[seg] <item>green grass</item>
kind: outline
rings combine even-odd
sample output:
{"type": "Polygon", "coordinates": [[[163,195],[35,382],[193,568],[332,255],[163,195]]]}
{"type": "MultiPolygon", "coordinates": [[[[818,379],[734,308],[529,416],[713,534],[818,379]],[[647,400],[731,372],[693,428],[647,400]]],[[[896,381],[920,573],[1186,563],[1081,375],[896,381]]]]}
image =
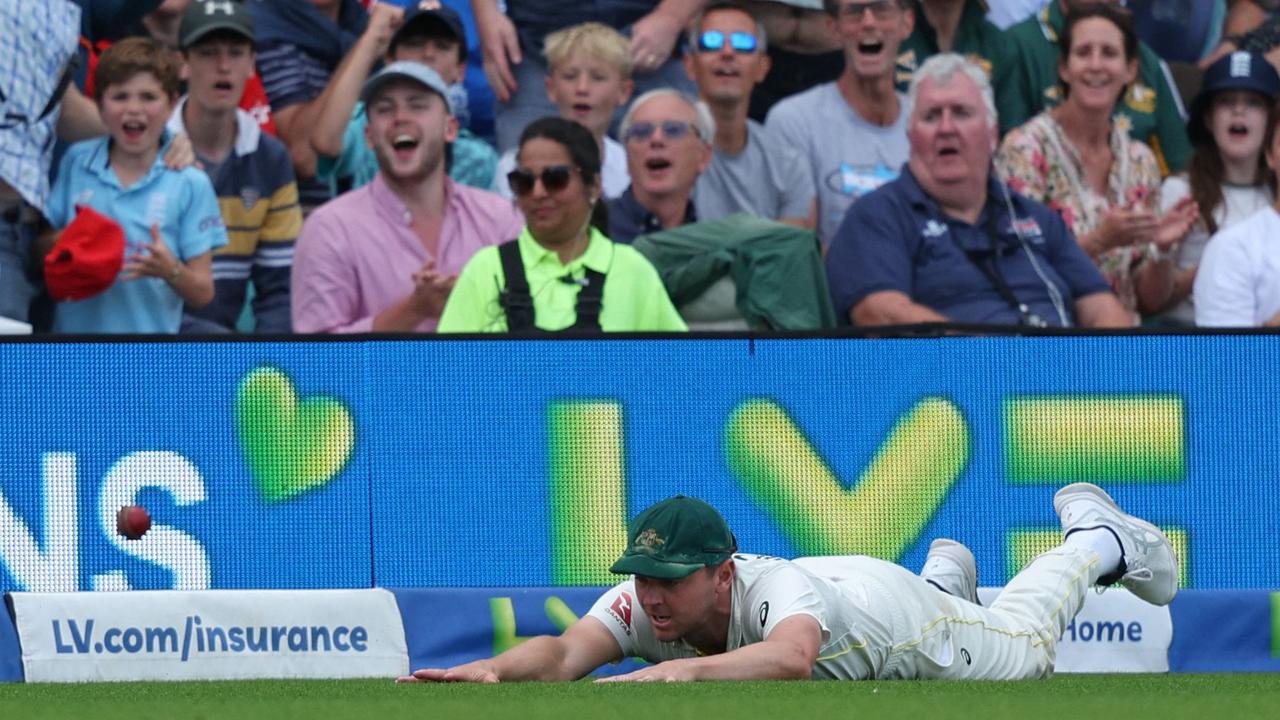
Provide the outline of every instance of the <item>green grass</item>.
{"type": "Polygon", "coordinates": [[[393,718],[514,718],[523,719],[630,718],[634,720],[710,720],[773,717],[803,720],[846,718],[933,720],[946,717],[1009,720],[1176,718],[1216,719],[1280,718],[1280,674],[1176,675],[1069,675],[1045,681],[1007,682],[782,682],[599,685],[588,683],[474,685],[398,685],[382,680],[320,681],[271,681],[41,685],[0,685],[0,719],[75,718],[141,720],[148,718],[227,718],[231,720],[265,720],[351,718],[386,720],[393,718]]]}

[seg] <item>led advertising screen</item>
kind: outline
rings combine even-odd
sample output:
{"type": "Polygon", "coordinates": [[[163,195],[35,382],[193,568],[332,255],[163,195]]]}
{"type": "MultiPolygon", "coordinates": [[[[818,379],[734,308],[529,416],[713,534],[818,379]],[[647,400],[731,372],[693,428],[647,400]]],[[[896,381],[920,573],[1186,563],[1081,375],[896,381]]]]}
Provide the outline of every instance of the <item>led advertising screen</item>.
{"type": "Polygon", "coordinates": [[[0,354],[0,592],[174,588],[500,587],[611,584],[608,568],[622,549],[627,519],[652,502],[677,493],[697,495],[721,509],[744,550],[780,556],[868,553],[918,568],[933,537],[953,537],[975,550],[982,585],[1002,585],[1027,559],[1059,538],[1050,498],[1066,482],[1097,481],[1123,505],[1164,527],[1181,553],[1185,588],[1274,587],[1280,577],[1280,558],[1268,551],[1280,513],[1280,404],[1280,341],[1272,336],[1196,336],[886,339],[801,339],[399,340],[194,342],[6,343],[0,354]],[[134,504],[146,508],[152,527],[136,541],[117,533],[117,510],[134,504]]]}

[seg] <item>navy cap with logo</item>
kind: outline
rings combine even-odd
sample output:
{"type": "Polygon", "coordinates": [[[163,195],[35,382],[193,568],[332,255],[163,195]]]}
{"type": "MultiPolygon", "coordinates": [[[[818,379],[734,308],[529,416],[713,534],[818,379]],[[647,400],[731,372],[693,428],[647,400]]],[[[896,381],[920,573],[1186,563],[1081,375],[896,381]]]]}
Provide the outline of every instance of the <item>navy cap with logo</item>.
{"type": "Polygon", "coordinates": [[[720,513],[706,503],[696,498],[679,495],[660,502],[641,512],[630,524],[627,548],[611,568],[611,572],[664,579],[681,579],[701,568],[719,565],[737,551],[736,539],[720,513]]]}
{"type": "Polygon", "coordinates": [[[1199,144],[1207,141],[1211,135],[1204,122],[1205,113],[1211,106],[1212,98],[1216,93],[1229,90],[1246,90],[1255,92],[1265,97],[1269,106],[1280,94],[1280,76],[1265,56],[1245,51],[1237,51],[1222,57],[1205,70],[1200,89],[1191,106],[1188,133],[1193,143],[1199,144]]]}
{"type": "Polygon", "coordinates": [[[458,42],[461,60],[466,61],[467,45],[465,30],[461,16],[456,11],[436,0],[420,0],[404,8],[404,15],[400,28],[394,33],[390,42],[391,52],[407,37],[415,33],[424,32],[434,35],[441,34],[450,36],[458,42]],[[432,32],[428,29],[432,24],[444,33],[432,32]]]}
{"type": "Polygon", "coordinates": [[[252,14],[242,3],[235,0],[199,0],[188,5],[181,18],[179,26],[179,49],[186,50],[201,39],[216,31],[229,31],[243,36],[251,42],[256,41],[252,14]]]}

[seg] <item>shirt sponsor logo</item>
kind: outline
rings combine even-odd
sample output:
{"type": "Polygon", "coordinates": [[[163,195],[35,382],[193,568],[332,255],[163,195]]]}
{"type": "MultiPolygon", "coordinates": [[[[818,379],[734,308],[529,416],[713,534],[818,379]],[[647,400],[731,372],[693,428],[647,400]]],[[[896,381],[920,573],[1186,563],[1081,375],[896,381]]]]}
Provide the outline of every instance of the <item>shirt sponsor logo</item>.
{"type": "Polygon", "coordinates": [[[1043,237],[1043,232],[1037,221],[1033,218],[1015,218],[1012,221],[1011,226],[1014,232],[1028,239],[1039,239],[1043,237]]]}
{"type": "Polygon", "coordinates": [[[875,190],[898,177],[899,174],[882,163],[878,163],[874,166],[856,166],[846,163],[841,163],[839,171],[840,187],[840,192],[846,196],[859,197],[875,190]]]}
{"type": "Polygon", "coordinates": [[[761,606],[759,613],[759,621],[762,628],[766,625],[769,609],[769,601],[764,601],[761,606]]]}
{"type": "Polygon", "coordinates": [[[222,218],[219,214],[215,216],[208,216],[200,220],[198,228],[201,231],[224,227],[224,223],[222,218]]]}
{"type": "Polygon", "coordinates": [[[148,226],[153,225],[164,225],[166,216],[167,198],[167,193],[160,191],[154,191],[148,198],[145,214],[146,223],[148,226]]]}
{"type": "Polygon", "coordinates": [[[625,592],[621,592],[612,604],[607,610],[610,615],[617,621],[628,636],[632,634],[632,629],[631,625],[632,619],[633,600],[629,594],[625,592]]]}
{"type": "Polygon", "coordinates": [[[244,187],[240,193],[240,198],[244,205],[246,210],[252,210],[253,206],[261,199],[261,193],[258,189],[251,187],[244,187]]]}
{"type": "Polygon", "coordinates": [[[1155,113],[1156,99],[1157,94],[1155,90],[1140,83],[1134,83],[1127,95],[1125,101],[1126,105],[1135,112],[1145,114],[1155,113]]]}
{"type": "Polygon", "coordinates": [[[943,223],[933,219],[929,219],[922,231],[922,236],[926,238],[936,238],[945,236],[948,231],[947,226],[943,223]]]}

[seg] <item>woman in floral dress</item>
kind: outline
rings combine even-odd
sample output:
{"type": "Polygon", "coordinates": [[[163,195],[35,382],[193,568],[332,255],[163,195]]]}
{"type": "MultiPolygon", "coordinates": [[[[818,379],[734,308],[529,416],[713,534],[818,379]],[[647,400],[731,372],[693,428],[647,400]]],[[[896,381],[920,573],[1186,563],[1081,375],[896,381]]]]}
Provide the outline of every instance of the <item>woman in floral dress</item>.
{"type": "Polygon", "coordinates": [[[1175,247],[1197,218],[1194,202],[1187,198],[1162,215],[1156,213],[1161,177],[1156,159],[1149,146],[1130,138],[1124,115],[1114,115],[1115,107],[1137,75],[1138,43],[1130,15],[1105,3],[1072,12],[1065,21],[1059,70],[1066,100],[1010,132],[1003,141],[995,162],[1012,189],[1058,210],[1084,250],[1094,259],[1128,311],[1151,312],[1165,307],[1173,291],[1175,247]]]}

